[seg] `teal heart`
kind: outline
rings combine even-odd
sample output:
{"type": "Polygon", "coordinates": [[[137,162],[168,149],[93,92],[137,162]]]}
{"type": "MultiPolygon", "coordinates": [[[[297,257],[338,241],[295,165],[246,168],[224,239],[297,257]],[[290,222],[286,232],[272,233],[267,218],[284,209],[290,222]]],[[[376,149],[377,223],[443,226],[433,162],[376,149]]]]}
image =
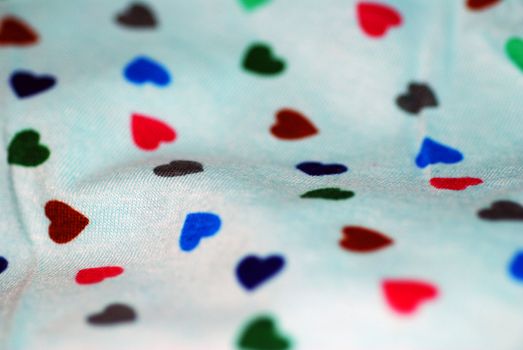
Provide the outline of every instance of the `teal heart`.
{"type": "Polygon", "coordinates": [[[514,37],[507,41],[505,49],[509,57],[512,61],[519,69],[523,70],[523,40],[519,38],[514,37]]]}
{"type": "Polygon", "coordinates": [[[271,0],[239,0],[243,7],[248,10],[252,10],[255,8],[265,4],[269,2],[271,0]]]}
{"type": "Polygon", "coordinates": [[[45,162],[50,157],[50,151],[46,146],[39,143],[40,135],[36,131],[29,129],[18,132],[13,138],[8,147],[8,163],[30,167],[35,167],[45,162]]]}

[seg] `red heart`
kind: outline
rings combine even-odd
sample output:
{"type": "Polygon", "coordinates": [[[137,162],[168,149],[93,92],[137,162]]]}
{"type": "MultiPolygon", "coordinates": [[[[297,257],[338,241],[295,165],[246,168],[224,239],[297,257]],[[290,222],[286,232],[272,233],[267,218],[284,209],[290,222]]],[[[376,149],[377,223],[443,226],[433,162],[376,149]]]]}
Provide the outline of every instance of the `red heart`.
{"type": "Polygon", "coordinates": [[[50,238],[56,243],[61,244],[69,242],[78,236],[89,223],[89,219],[79,212],[74,209],[66,203],[56,200],[51,200],[46,203],[45,208],[45,214],[51,222],[48,231],[50,238]]]}
{"type": "Polygon", "coordinates": [[[421,303],[437,298],[439,293],[437,287],[432,284],[425,282],[413,280],[384,280],[382,283],[382,287],[385,298],[390,307],[395,311],[401,314],[410,314],[414,313],[421,303]]]}
{"type": "Polygon", "coordinates": [[[387,236],[379,232],[362,227],[354,226],[347,226],[342,229],[343,237],[339,243],[342,248],[354,252],[364,253],[376,251],[392,244],[393,240],[387,236]]]}
{"type": "Polygon", "coordinates": [[[105,279],[115,277],[123,273],[124,269],[118,266],[103,266],[105,267],[89,268],[79,270],[77,274],[75,279],[77,283],[82,285],[89,284],[93,284],[101,282],[105,279]]]}
{"type": "Polygon", "coordinates": [[[483,180],[479,178],[468,177],[452,178],[443,178],[437,177],[430,179],[430,184],[434,187],[440,189],[452,190],[457,191],[465,190],[468,186],[475,186],[483,183],[483,180]]]}
{"type": "Polygon", "coordinates": [[[270,129],[271,133],[277,138],[287,140],[293,140],[300,139],[314,135],[319,132],[313,123],[309,121],[307,117],[295,110],[291,109],[280,109],[276,115],[276,122],[270,129]]]}
{"type": "Polygon", "coordinates": [[[11,16],[5,16],[0,24],[0,45],[9,45],[22,46],[34,44],[38,41],[38,36],[36,32],[28,25],[21,20],[15,17],[11,16]]]}
{"type": "Polygon", "coordinates": [[[371,37],[380,37],[384,35],[389,28],[401,25],[402,21],[401,14],[395,9],[389,6],[374,2],[360,2],[357,6],[357,11],[359,23],[364,32],[371,37]]]}
{"type": "Polygon", "coordinates": [[[160,143],[164,142],[168,143],[173,142],[176,138],[176,133],[174,129],[166,123],[160,120],[155,119],[151,117],[139,114],[132,114],[131,127],[133,139],[135,143],[139,148],[147,151],[151,151],[157,149],[160,143]]]}
{"type": "Polygon", "coordinates": [[[482,10],[494,5],[500,2],[500,0],[467,0],[467,7],[472,10],[482,10]]]}

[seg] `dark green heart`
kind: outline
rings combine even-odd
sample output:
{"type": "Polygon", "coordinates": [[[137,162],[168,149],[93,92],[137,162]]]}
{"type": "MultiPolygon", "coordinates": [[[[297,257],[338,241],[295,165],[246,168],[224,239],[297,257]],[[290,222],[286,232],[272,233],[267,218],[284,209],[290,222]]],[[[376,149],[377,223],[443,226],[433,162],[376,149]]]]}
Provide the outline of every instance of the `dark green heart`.
{"type": "Polygon", "coordinates": [[[317,198],[335,200],[341,200],[350,198],[354,196],[355,194],[353,191],[343,190],[339,188],[322,188],[320,189],[312,190],[305,193],[300,196],[302,198],[317,198]]]}
{"type": "Polygon", "coordinates": [[[252,320],[251,320],[243,332],[238,342],[238,346],[242,349],[259,350],[282,350],[289,349],[291,345],[290,340],[278,334],[274,322],[270,316],[260,316],[252,320]]]}
{"type": "Polygon", "coordinates": [[[275,75],[282,72],[285,68],[285,62],[281,59],[278,58],[273,55],[270,47],[264,44],[260,43],[256,43],[251,45],[248,49],[244,57],[243,62],[243,66],[246,70],[257,74],[266,75],[275,75]]]}
{"type": "Polygon", "coordinates": [[[31,167],[37,166],[45,162],[50,157],[50,151],[46,146],[39,144],[40,135],[36,131],[29,129],[18,132],[13,138],[8,147],[8,163],[31,167]]]}

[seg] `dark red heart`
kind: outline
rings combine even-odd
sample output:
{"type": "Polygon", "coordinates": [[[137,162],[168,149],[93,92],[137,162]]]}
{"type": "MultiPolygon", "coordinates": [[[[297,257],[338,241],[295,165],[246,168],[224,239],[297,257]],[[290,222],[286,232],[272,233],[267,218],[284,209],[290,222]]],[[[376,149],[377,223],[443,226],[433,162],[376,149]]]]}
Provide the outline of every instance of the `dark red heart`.
{"type": "Polygon", "coordinates": [[[430,184],[434,187],[440,189],[459,191],[465,190],[468,186],[475,186],[483,183],[483,180],[479,178],[468,177],[450,178],[445,178],[438,177],[430,179],[430,184]]]}
{"type": "Polygon", "coordinates": [[[13,16],[7,16],[3,18],[0,24],[0,46],[3,45],[24,46],[34,44],[38,42],[38,36],[36,32],[27,24],[21,20],[13,16]]]}
{"type": "Polygon", "coordinates": [[[416,311],[419,306],[424,302],[434,299],[438,296],[438,291],[437,287],[430,283],[414,280],[386,280],[382,282],[382,288],[386,301],[393,310],[401,314],[411,314],[416,311]]]}
{"type": "Polygon", "coordinates": [[[467,7],[471,10],[477,11],[479,10],[483,10],[496,4],[500,2],[500,0],[467,0],[467,7]]]}
{"type": "Polygon", "coordinates": [[[395,8],[375,2],[360,2],[357,6],[357,13],[360,26],[366,34],[372,37],[382,37],[391,27],[395,27],[401,25],[402,21],[401,15],[395,8]]]}
{"type": "Polygon", "coordinates": [[[79,212],[74,209],[66,203],[56,200],[51,200],[45,204],[45,214],[51,222],[48,229],[49,237],[56,243],[60,244],[67,243],[76,238],[84,229],[89,224],[89,219],[79,212]]]}
{"type": "Polygon", "coordinates": [[[277,138],[285,140],[295,140],[305,138],[317,134],[318,130],[313,123],[309,121],[307,117],[295,110],[286,108],[279,110],[276,114],[276,122],[270,129],[271,133],[277,138]]]}
{"type": "Polygon", "coordinates": [[[339,242],[340,246],[344,249],[354,252],[365,253],[376,251],[384,248],[392,244],[393,240],[387,236],[379,232],[367,228],[356,226],[345,226],[342,231],[343,237],[339,242]]]}

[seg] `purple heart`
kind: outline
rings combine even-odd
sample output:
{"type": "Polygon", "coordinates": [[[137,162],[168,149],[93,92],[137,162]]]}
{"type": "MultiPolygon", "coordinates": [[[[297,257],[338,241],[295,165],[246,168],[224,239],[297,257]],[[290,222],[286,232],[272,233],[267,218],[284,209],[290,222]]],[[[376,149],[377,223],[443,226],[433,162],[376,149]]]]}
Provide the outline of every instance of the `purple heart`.
{"type": "Polygon", "coordinates": [[[12,88],[16,95],[20,98],[25,98],[45,91],[51,88],[56,84],[56,78],[50,75],[44,75],[38,76],[28,71],[16,71],[11,75],[10,79],[10,83],[12,88]]]}
{"type": "Polygon", "coordinates": [[[313,176],[333,175],[340,174],[345,172],[349,169],[345,165],[333,163],[334,164],[323,164],[319,162],[302,162],[295,167],[308,175],[313,176]]]}

